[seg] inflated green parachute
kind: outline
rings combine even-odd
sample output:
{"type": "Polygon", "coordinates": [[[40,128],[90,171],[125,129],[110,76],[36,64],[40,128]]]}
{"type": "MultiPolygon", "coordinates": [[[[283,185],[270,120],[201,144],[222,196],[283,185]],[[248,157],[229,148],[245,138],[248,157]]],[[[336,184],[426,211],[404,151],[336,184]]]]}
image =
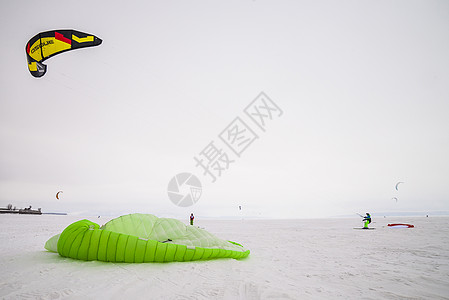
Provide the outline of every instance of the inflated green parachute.
{"type": "Polygon", "coordinates": [[[61,256],[84,260],[95,260],[113,262],[124,262],[131,263],[185,261],[202,260],[218,258],[233,258],[237,259],[247,257],[251,251],[245,249],[238,243],[222,240],[205,230],[192,226],[187,226],[177,219],[161,218],[148,214],[129,214],[112,220],[101,227],[97,224],[88,220],[81,220],[71,224],[60,234],[53,237],[46,242],[45,247],[48,251],[58,252],[61,256]]]}

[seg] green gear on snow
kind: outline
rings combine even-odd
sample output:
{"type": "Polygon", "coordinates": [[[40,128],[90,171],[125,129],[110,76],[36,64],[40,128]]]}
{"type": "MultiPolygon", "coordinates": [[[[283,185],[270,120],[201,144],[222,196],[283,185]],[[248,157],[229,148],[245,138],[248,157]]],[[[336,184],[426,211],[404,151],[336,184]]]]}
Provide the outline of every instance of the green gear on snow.
{"type": "Polygon", "coordinates": [[[369,220],[366,220],[364,224],[364,228],[368,228],[369,220]]]}
{"type": "Polygon", "coordinates": [[[60,234],[49,239],[45,245],[46,250],[57,252],[62,256],[88,261],[95,260],[110,262],[122,262],[131,263],[185,261],[204,260],[218,258],[231,258],[238,259],[247,257],[251,253],[238,243],[222,240],[205,230],[192,226],[187,226],[177,219],[161,218],[147,214],[130,214],[112,220],[101,227],[97,224],[88,220],[81,220],[71,224],[60,234]]]}

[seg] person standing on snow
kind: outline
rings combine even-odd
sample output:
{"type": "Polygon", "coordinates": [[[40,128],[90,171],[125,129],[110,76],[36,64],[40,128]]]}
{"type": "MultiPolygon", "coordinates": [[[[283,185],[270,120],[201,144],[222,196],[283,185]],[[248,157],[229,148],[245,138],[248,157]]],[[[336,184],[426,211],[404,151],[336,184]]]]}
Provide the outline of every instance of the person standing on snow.
{"type": "Polygon", "coordinates": [[[193,213],[191,213],[190,218],[190,225],[193,225],[194,217],[193,213]]]}
{"type": "Polygon", "coordinates": [[[364,227],[363,227],[364,229],[368,229],[368,224],[372,223],[371,222],[371,217],[369,213],[366,213],[366,215],[363,219],[364,223],[364,227]]]}

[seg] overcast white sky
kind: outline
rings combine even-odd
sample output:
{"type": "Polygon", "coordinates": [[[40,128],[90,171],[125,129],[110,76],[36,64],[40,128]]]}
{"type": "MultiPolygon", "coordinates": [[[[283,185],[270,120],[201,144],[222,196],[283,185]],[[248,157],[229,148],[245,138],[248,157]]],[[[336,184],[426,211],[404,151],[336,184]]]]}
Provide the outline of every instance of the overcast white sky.
{"type": "Polygon", "coordinates": [[[2,37],[0,81],[0,206],[8,205],[41,207],[44,212],[57,211],[92,214],[143,212],[164,216],[187,217],[192,212],[201,217],[235,216],[282,217],[314,217],[371,212],[449,210],[449,1],[112,1],[8,1],[0,1],[0,33],[2,37]],[[74,29],[96,35],[104,41],[100,46],[61,54],[46,61],[47,74],[39,79],[32,77],[26,67],[25,44],[38,32],[54,29],[74,29]],[[219,134],[238,116],[248,122],[259,136],[213,184],[193,160],[212,141],[231,154],[220,141],[219,134]],[[194,173],[203,184],[202,197],[193,207],[179,208],[168,199],[167,186],[172,176],[182,172],[194,173]],[[244,109],[262,90],[283,110],[282,116],[274,118],[262,132],[245,118],[244,109]],[[54,198],[58,190],[63,190],[62,200],[54,198]],[[394,187],[398,181],[404,181],[397,192],[394,187]]]}

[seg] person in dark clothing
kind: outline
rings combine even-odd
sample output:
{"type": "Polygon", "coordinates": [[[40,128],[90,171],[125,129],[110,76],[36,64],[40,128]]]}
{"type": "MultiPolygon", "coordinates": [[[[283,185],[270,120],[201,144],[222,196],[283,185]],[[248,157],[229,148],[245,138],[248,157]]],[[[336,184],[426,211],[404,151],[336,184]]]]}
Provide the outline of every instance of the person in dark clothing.
{"type": "Polygon", "coordinates": [[[193,225],[194,217],[193,213],[191,213],[190,218],[190,225],[193,225]]]}
{"type": "Polygon", "coordinates": [[[368,229],[368,224],[372,223],[371,222],[371,217],[369,213],[366,213],[366,215],[363,219],[364,223],[364,227],[362,228],[368,229]]]}

